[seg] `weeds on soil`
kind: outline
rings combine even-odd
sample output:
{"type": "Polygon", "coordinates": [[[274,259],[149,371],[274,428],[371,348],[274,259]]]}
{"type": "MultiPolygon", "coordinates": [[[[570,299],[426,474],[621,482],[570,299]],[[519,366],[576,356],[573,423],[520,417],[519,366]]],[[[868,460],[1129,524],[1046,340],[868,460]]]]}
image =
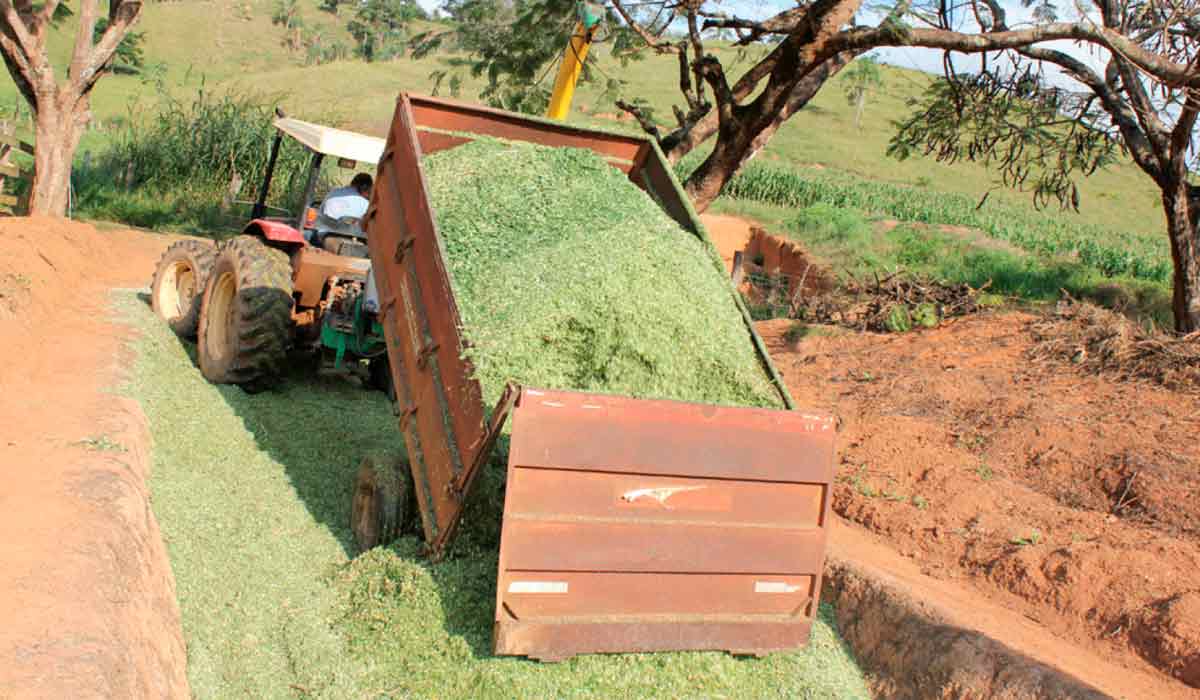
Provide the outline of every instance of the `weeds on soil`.
{"type": "MultiPolygon", "coordinates": [[[[80,213],[85,217],[119,221],[144,228],[182,230],[197,233],[239,228],[248,217],[249,205],[239,205],[236,212],[222,211],[220,204],[236,174],[242,182],[235,199],[245,202],[254,199],[265,176],[270,147],[277,132],[273,125],[278,99],[252,93],[210,92],[201,87],[190,101],[178,100],[163,92],[155,112],[146,119],[130,118],[125,120],[113,143],[97,157],[96,163],[77,171],[75,179],[80,213]]],[[[294,212],[308,172],[309,154],[298,143],[285,137],[280,150],[269,202],[294,212]]]]}
{"type": "Polygon", "coordinates": [[[807,323],[835,325],[855,330],[901,333],[920,328],[935,328],[947,319],[975,313],[990,305],[985,289],[976,289],[965,283],[953,284],[927,276],[898,272],[864,281],[849,277],[833,290],[814,294],[797,291],[784,306],[779,289],[787,289],[788,281],[755,276],[750,278],[761,300],[757,306],[770,305],[782,315],[807,323]]]}

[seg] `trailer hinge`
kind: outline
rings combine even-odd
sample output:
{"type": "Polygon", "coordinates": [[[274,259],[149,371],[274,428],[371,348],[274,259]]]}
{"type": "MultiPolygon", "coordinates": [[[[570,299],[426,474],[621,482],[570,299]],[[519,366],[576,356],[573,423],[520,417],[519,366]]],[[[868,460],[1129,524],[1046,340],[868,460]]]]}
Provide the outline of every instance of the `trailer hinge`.
{"type": "Polygon", "coordinates": [[[409,421],[417,412],[417,407],[414,403],[409,403],[400,415],[399,420],[399,426],[402,432],[406,431],[409,421]]]}
{"type": "Polygon", "coordinates": [[[428,361],[429,356],[431,355],[439,349],[439,343],[431,341],[421,348],[418,354],[417,361],[417,365],[419,369],[424,370],[428,361]]]}
{"type": "Polygon", "coordinates": [[[468,491],[473,480],[489,457],[501,430],[509,414],[517,402],[521,391],[521,386],[510,382],[506,386],[492,413],[482,440],[471,461],[469,468],[463,471],[450,483],[456,495],[461,496],[468,491]]]}
{"type": "Polygon", "coordinates": [[[394,255],[394,262],[398,264],[403,262],[406,253],[408,249],[412,248],[415,242],[415,237],[410,237],[400,241],[396,247],[394,255]]]}

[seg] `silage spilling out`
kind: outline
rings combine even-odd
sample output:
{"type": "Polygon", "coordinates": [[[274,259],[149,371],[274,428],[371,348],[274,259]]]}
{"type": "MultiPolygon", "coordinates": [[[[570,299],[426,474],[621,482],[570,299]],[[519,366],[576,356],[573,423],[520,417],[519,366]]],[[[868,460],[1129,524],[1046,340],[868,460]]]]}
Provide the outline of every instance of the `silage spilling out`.
{"type": "Polygon", "coordinates": [[[524,385],[731,405],[778,407],[782,406],[757,355],[729,287],[700,239],[684,230],[620,172],[591,151],[491,140],[480,140],[428,156],[424,162],[431,203],[443,242],[471,362],[481,383],[486,404],[492,406],[509,380],[524,385]]]}

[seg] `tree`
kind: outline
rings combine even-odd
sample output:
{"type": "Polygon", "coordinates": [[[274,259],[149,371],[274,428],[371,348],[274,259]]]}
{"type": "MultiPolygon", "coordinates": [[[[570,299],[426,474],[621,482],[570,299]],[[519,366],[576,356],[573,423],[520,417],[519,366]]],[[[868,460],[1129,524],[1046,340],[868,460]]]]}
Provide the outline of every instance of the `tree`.
{"type": "Polygon", "coordinates": [[[97,0],[80,0],[77,30],[65,81],[60,83],[49,56],[48,40],[51,27],[63,6],[59,0],[47,0],[40,5],[27,0],[0,0],[0,53],[16,86],[33,111],[35,122],[35,169],[30,202],[30,213],[63,216],[68,204],[72,161],[83,131],[90,120],[90,95],[96,83],[107,71],[119,47],[140,14],[141,4],[138,0],[110,0],[106,17],[101,17],[97,0]],[[101,19],[107,20],[107,27],[97,39],[94,30],[101,19]]]}
{"type": "Polygon", "coordinates": [[[882,77],[877,60],[872,56],[861,56],[852,63],[849,69],[845,70],[843,77],[844,90],[849,104],[855,108],[854,124],[856,129],[860,129],[862,116],[864,111],[867,97],[870,92],[882,85],[882,77]]]}
{"type": "MultiPolygon", "coordinates": [[[[139,75],[145,67],[144,55],[142,45],[144,38],[144,32],[129,31],[119,44],[112,60],[106,70],[111,73],[125,75],[139,75]]],[[[108,27],[108,20],[102,17],[97,23],[93,36],[93,43],[99,42],[108,27]]]]}
{"type": "MultiPolygon", "coordinates": [[[[1040,205],[1055,200],[1064,206],[1079,208],[1079,196],[1073,180],[1109,162],[1122,150],[1159,187],[1173,262],[1173,313],[1176,331],[1200,331],[1200,189],[1190,181],[1195,164],[1196,125],[1200,104],[1200,6],[1191,1],[1159,3],[1140,0],[1094,0],[1085,15],[1073,23],[1057,22],[1057,5],[1047,0],[1036,5],[1033,26],[1011,31],[1004,8],[995,0],[978,0],[972,11],[982,32],[977,38],[945,32],[948,48],[979,43],[1005,52],[984,62],[973,75],[960,75],[948,61],[946,77],[931,87],[924,102],[911,117],[900,124],[890,150],[901,158],[918,151],[945,161],[978,160],[999,170],[1008,185],[1032,191],[1040,205]],[[1055,38],[1067,38],[1090,48],[1096,58],[1048,44],[1055,38]],[[1048,68],[1057,69],[1056,84],[1048,83],[1048,68]]],[[[944,8],[933,15],[943,25],[951,20],[944,8]]]]}
{"type": "Polygon", "coordinates": [[[410,26],[413,21],[427,19],[426,12],[413,0],[363,0],[358,5],[354,18],[346,26],[356,42],[359,55],[367,61],[388,60],[402,56],[406,49],[410,35],[410,26]]]}
{"type": "MultiPolygon", "coordinates": [[[[1175,324],[1180,331],[1200,330],[1200,192],[1187,180],[1200,101],[1200,8],[1195,0],[1093,0],[1074,6],[1075,21],[1059,21],[1055,0],[1022,0],[1033,9],[1031,20],[1011,29],[999,0],[921,1],[898,0],[872,25],[857,25],[863,0],[813,0],[789,6],[762,20],[725,15],[712,0],[611,0],[612,56],[623,62],[639,51],[676,56],[683,104],[674,107],[675,125],[665,131],[636,99],[618,101],[675,161],[711,139],[713,148],[684,184],[701,211],[715,198],[735,172],[765,146],[781,125],[814,97],[827,80],[858,55],[879,47],[921,46],[946,51],[949,80],[940,100],[934,95],[923,119],[941,118],[923,130],[921,118],[909,123],[893,149],[898,155],[919,149],[952,157],[990,157],[1014,185],[1027,184],[1035,169],[1034,197],[1066,195],[1059,200],[1072,203],[1075,179],[1106,163],[1106,143],[1126,149],[1136,164],[1160,187],[1175,269],[1175,324]],[[764,49],[750,56],[734,80],[704,42],[722,30],[736,34],[735,47],[764,49]],[[983,82],[972,92],[951,68],[953,54],[981,54],[983,82]],[[1039,75],[1050,65],[1081,88],[1075,99],[1043,88],[1039,75]],[[989,92],[1017,110],[1007,114],[1026,120],[1023,127],[1007,122],[1004,112],[987,113],[989,92]],[[1079,53],[1098,55],[1104,68],[1093,68],[1079,53]],[[1010,57],[1007,73],[996,67],[997,53],[1010,57]],[[1056,42],[1073,42],[1081,51],[1065,52],[1056,42]],[[1031,72],[1021,70],[1021,61],[1039,67],[1031,72]]],[[[472,52],[473,70],[502,85],[510,74],[519,85],[538,85],[536,67],[556,58],[573,21],[574,3],[563,0],[513,0],[514,29],[494,35],[492,45],[472,52]]],[[[470,8],[504,7],[504,0],[465,0],[470,8]]],[[[462,21],[434,39],[461,31],[462,21]]],[[[600,55],[588,67],[602,71],[600,55]]]]}
{"type": "Polygon", "coordinates": [[[276,0],[273,10],[272,23],[284,27],[285,33],[284,46],[291,52],[295,52],[304,46],[304,21],[298,0],[276,0]]]}
{"type": "MultiPolygon", "coordinates": [[[[658,139],[668,158],[675,162],[707,140],[715,139],[713,150],[684,183],[698,209],[704,210],[738,168],[760,151],[783,123],[811,100],[820,87],[863,49],[846,50],[811,62],[813,51],[833,31],[852,20],[861,0],[826,0],[782,11],[770,27],[782,28],[784,22],[793,22],[794,32],[746,29],[749,23],[725,17],[705,0],[651,2],[614,0],[607,8],[608,22],[602,39],[611,45],[607,56],[591,53],[582,79],[607,78],[606,89],[615,95],[621,91],[620,70],[603,68],[602,63],[626,65],[650,52],[676,56],[679,68],[679,87],[685,104],[672,109],[676,124],[667,131],[657,124],[644,99],[616,99],[615,105],[634,116],[646,131],[658,139]],[[708,52],[706,42],[721,35],[735,37],[749,65],[731,85],[720,61],[708,52]],[[687,28],[680,36],[673,28],[681,24],[687,28]],[[799,21],[810,10],[809,21],[799,21]]],[[[575,21],[576,3],[571,0],[455,0],[445,7],[452,25],[420,36],[421,50],[450,41],[470,55],[472,73],[488,77],[485,97],[535,109],[542,101],[521,99],[524,94],[546,90],[546,77],[562,52],[575,21]],[[495,21],[507,15],[512,22],[495,21]]]]}

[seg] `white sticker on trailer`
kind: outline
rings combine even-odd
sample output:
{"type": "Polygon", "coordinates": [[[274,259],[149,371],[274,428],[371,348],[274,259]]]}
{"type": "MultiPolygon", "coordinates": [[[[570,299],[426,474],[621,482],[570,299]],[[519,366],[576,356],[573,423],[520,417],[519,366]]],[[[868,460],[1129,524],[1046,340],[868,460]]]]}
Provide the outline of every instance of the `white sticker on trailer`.
{"type": "Polygon", "coordinates": [[[756,581],[754,589],[755,593],[795,593],[802,588],[798,585],[794,585],[779,581],[756,581]]]}
{"type": "Polygon", "coordinates": [[[515,581],[510,583],[508,590],[509,593],[568,593],[568,583],[561,581],[515,581]]]}

